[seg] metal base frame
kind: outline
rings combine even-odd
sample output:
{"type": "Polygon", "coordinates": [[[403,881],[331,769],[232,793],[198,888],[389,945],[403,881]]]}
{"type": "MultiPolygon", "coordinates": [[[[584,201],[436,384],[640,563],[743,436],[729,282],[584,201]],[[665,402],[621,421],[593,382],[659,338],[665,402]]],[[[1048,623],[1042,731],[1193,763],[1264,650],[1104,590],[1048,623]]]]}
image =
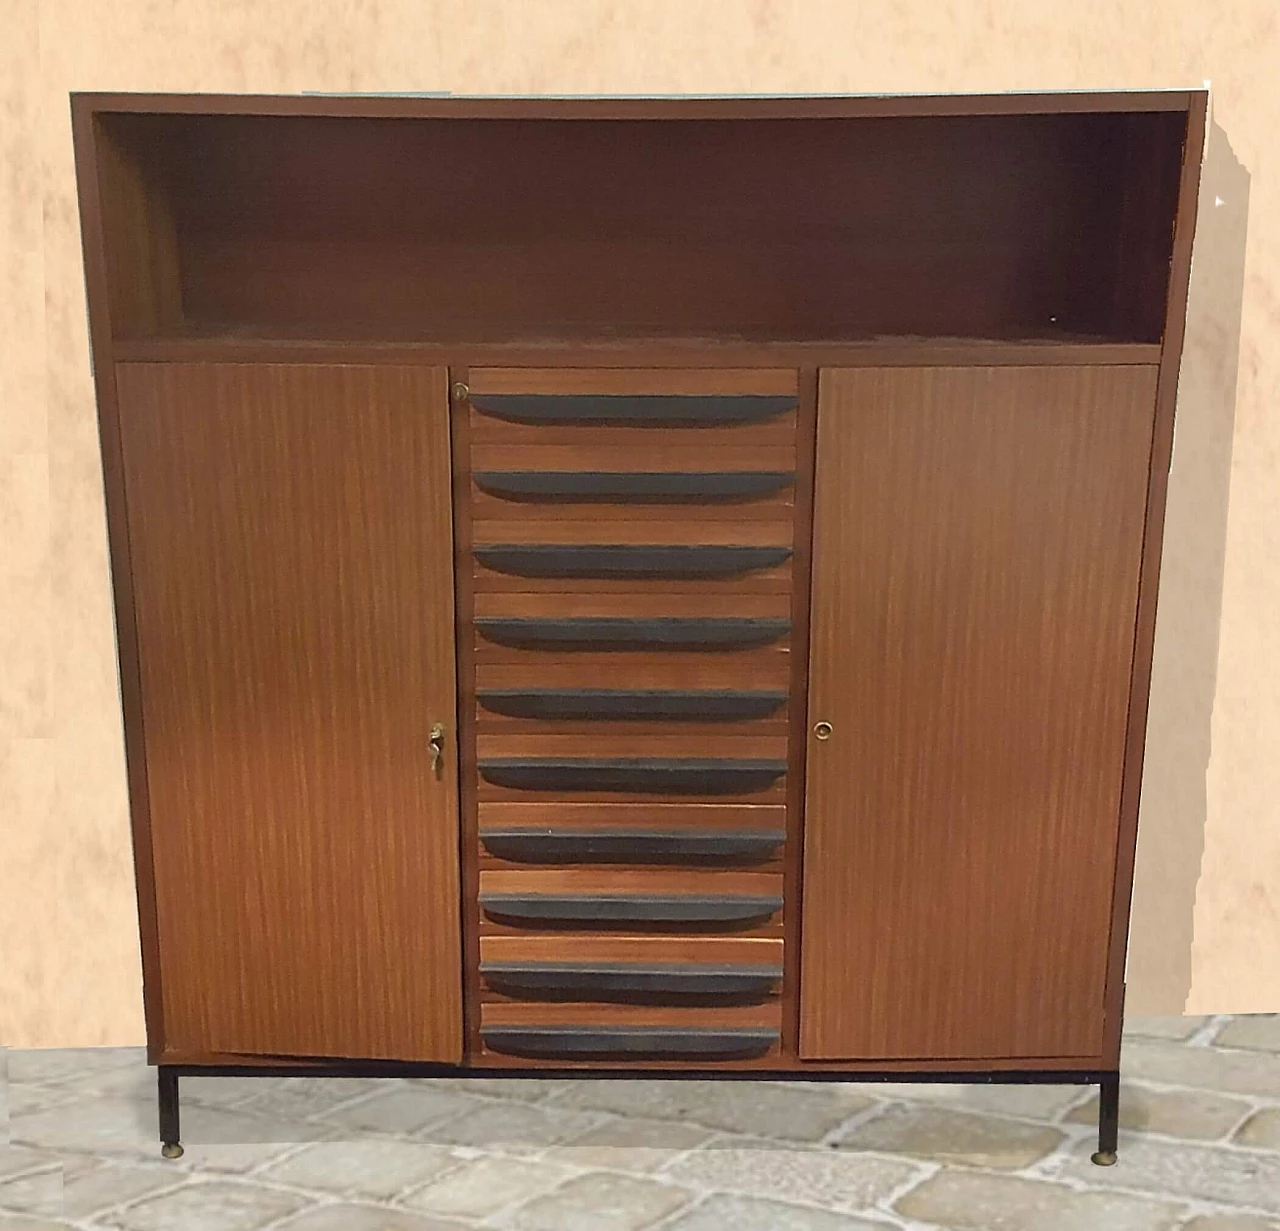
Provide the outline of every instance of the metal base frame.
{"type": "Polygon", "coordinates": [[[903,1072],[879,1070],[870,1072],[731,1070],[581,1069],[460,1068],[453,1066],[376,1061],[345,1062],[283,1066],[162,1064],[157,1066],[160,1134],[164,1158],[181,1158],[179,1100],[179,1077],[186,1076],[283,1077],[394,1077],[443,1078],[456,1077],[548,1079],[597,1078],[620,1079],[844,1081],[850,1083],[933,1083],[1098,1085],[1100,1089],[1098,1150],[1090,1157],[1097,1166],[1113,1166],[1117,1160],[1120,1073],[1116,1071],[1042,1071],[1028,1070],[903,1072]]]}

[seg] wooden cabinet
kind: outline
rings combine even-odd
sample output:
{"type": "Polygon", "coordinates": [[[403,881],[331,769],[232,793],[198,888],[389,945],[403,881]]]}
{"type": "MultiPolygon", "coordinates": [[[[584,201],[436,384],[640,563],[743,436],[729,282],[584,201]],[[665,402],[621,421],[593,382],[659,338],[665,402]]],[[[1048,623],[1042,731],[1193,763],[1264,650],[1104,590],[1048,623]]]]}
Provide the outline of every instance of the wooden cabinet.
{"type": "Polygon", "coordinates": [[[1203,92],[896,98],[564,100],[76,95],[73,113],[116,609],[151,1059],[162,1069],[162,1134],[176,1148],[176,1075],[248,1063],[330,1073],[364,1060],[427,1073],[674,1070],[762,1076],[935,1072],[1102,1083],[1103,1156],[1113,1153],[1125,948],[1164,501],[1205,107],[1203,92]]]}

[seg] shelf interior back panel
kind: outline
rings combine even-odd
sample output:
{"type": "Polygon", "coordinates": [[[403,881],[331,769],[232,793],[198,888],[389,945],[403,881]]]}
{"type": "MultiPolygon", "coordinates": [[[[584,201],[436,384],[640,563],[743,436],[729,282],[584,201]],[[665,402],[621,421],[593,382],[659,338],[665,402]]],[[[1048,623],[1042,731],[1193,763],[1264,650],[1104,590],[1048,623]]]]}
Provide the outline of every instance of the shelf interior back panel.
{"type": "Polygon", "coordinates": [[[804,341],[896,336],[1160,341],[1185,113],[1097,113],[777,120],[385,119],[293,116],[105,114],[98,125],[98,159],[118,336],[166,336],[212,329],[245,336],[299,335],[429,341],[598,340],[616,337],[804,341]]]}

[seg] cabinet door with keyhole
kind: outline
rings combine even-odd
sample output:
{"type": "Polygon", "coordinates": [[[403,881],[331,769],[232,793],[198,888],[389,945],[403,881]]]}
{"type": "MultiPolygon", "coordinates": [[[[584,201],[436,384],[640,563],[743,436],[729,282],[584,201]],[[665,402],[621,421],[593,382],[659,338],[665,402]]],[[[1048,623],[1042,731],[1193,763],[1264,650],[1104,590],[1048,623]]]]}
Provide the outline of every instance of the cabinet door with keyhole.
{"type": "Polygon", "coordinates": [[[150,1041],[159,1060],[228,1054],[456,1061],[462,1057],[453,585],[447,371],[405,366],[138,363],[118,366],[117,381],[148,804],[137,816],[140,878],[153,878],[159,985],[149,978],[148,996],[160,996],[163,1039],[150,1041]]]}
{"type": "Polygon", "coordinates": [[[1107,963],[1156,373],[1144,366],[827,369],[820,376],[802,917],[801,1056],[819,1060],[1097,1058],[1102,1050],[1107,963]]]}

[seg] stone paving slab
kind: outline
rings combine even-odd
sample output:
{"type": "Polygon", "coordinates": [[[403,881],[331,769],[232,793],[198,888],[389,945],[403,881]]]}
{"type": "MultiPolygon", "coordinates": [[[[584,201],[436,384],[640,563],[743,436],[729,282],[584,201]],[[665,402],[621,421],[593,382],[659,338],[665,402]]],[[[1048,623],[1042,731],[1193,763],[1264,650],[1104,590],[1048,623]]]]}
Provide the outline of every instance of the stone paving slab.
{"type": "MultiPolygon", "coordinates": [[[[1158,1090],[1122,1080],[1119,1123],[1125,1129],[1196,1140],[1220,1140],[1225,1138],[1249,1116],[1252,1105],[1244,1099],[1201,1090],[1158,1090]]],[[[1067,1121],[1096,1125],[1098,1121],[1098,1100],[1096,1094],[1088,1103],[1075,1109],[1066,1117],[1067,1121]]]]}
{"type": "Polygon", "coordinates": [[[551,1192],[524,1205],[502,1224],[514,1231],[640,1231],[666,1218],[689,1203],[691,1194],[681,1189],[637,1177],[606,1173],[593,1173],[569,1180],[551,1192]]]}
{"type": "Polygon", "coordinates": [[[1051,1183],[1017,1177],[945,1169],[899,1199],[893,1208],[910,1218],[960,1231],[1171,1231],[1186,1208],[1173,1203],[1120,1194],[1076,1192],[1051,1183]]]}
{"type": "Polygon", "coordinates": [[[1065,1136],[1054,1128],[964,1113],[931,1106],[890,1106],[882,1114],[858,1124],[839,1144],[842,1149],[870,1150],[942,1162],[958,1163],[1001,1170],[1019,1170],[1047,1156],[1063,1142],[1065,1136]]]}
{"type": "MultiPolygon", "coordinates": [[[[121,1099],[113,1096],[94,1097],[89,1095],[62,1106],[13,1117],[10,1132],[15,1143],[79,1153],[154,1155],[158,1139],[158,1115],[155,1103],[121,1099]]],[[[259,1116],[227,1109],[196,1105],[182,1108],[183,1142],[234,1143],[298,1143],[330,1135],[325,1126],[302,1121],[259,1116]]]]}
{"type": "MultiPolygon", "coordinates": [[[[250,1114],[296,1119],[317,1117],[341,1105],[374,1095],[382,1091],[379,1082],[373,1079],[336,1078],[297,1078],[257,1079],[258,1087],[237,1106],[250,1114]]],[[[185,1078],[181,1096],[185,1100],[185,1078]]]]}
{"type": "Polygon", "coordinates": [[[1235,1018],[1228,1022],[1217,1034],[1213,1042],[1216,1047],[1250,1049],[1280,1053],[1280,1014],[1260,1015],[1235,1018]]]}
{"type": "Polygon", "coordinates": [[[1280,1231],[1280,1222],[1258,1218],[1250,1215],[1216,1214],[1196,1217],[1179,1228],[1179,1231],[1280,1231]]]}
{"type": "Polygon", "coordinates": [[[716,1195],[674,1221],[663,1225],[662,1231],[895,1231],[892,1223],[767,1200],[727,1195],[716,1195]]]}
{"type": "Polygon", "coordinates": [[[1117,1166],[1098,1168],[1089,1161],[1090,1145],[1079,1146],[1058,1173],[1097,1188],[1117,1188],[1147,1192],[1166,1197],[1185,1197],[1280,1214],[1280,1153],[1192,1145],[1121,1133],[1117,1166]]]}
{"type": "Polygon", "coordinates": [[[470,1146],[506,1153],[523,1153],[536,1152],[549,1146],[572,1142],[598,1126],[603,1118],[600,1114],[520,1102],[503,1104],[487,1102],[431,1127],[418,1135],[423,1140],[451,1146],[470,1146]]]}
{"type": "Polygon", "coordinates": [[[101,1078],[121,1069],[134,1071],[145,1070],[145,1050],[140,1048],[86,1048],[76,1049],[11,1050],[8,1054],[8,1077],[10,1081],[28,1083],[50,1083],[71,1082],[79,1091],[94,1089],[101,1078]]]}
{"type": "Polygon", "coordinates": [[[60,1165],[61,1155],[54,1151],[36,1149],[20,1145],[0,1145],[0,1181],[14,1176],[60,1165]]]}
{"type": "Polygon", "coordinates": [[[554,1104],[606,1111],[625,1116],[692,1121],[713,1128],[735,1132],[750,1130],[781,1139],[817,1141],[855,1114],[873,1105],[871,1097],[838,1083],[801,1087],[749,1081],[624,1081],[586,1080],[568,1084],[554,1104]]]}
{"type": "Polygon", "coordinates": [[[1076,1085],[977,1083],[939,1083],[935,1082],[895,1083],[862,1083],[855,1088],[873,1098],[943,1105],[955,1110],[1038,1120],[1055,1120],[1068,1108],[1088,1097],[1088,1091],[1097,1087],[1076,1085]]]}
{"type": "Polygon", "coordinates": [[[309,1210],[280,1224],[277,1231],[465,1231],[464,1224],[453,1221],[444,1221],[400,1210],[394,1210],[378,1206],[354,1204],[336,1204],[309,1210]]]}
{"type": "Polygon", "coordinates": [[[1247,1147],[1280,1151],[1280,1108],[1272,1107],[1259,1111],[1243,1124],[1233,1138],[1236,1143],[1247,1147]]]}
{"type": "Polygon", "coordinates": [[[131,1231],[256,1231],[266,1225],[300,1209],[308,1203],[304,1197],[245,1183],[234,1183],[222,1180],[205,1180],[192,1183],[171,1192],[147,1198],[101,1220],[101,1225],[131,1231]]]}
{"type": "Polygon", "coordinates": [[[485,1157],[464,1162],[441,1178],[403,1199],[402,1203],[414,1209],[437,1215],[482,1219],[541,1195],[570,1178],[572,1172],[554,1162],[543,1159],[535,1161],[512,1158],[485,1157]]]}
{"type": "Polygon", "coordinates": [[[375,1141],[327,1142],[310,1145],[256,1172],[254,1177],[265,1182],[325,1192],[332,1192],[376,1199],[388,1199],[410,1188],[419,1186],[462,1164],[449,1150],[429,1144],[388,1139],[375,1141]]]}
{"type": "Polygon", "coordinates": [[[662,1174],[685,1186],[698,1189],[721,1190],[791,1202],[804,1202],[830,1208],[853,1209],[866,1208],[922,1173],[916,1163],[842,1151],[828,1150],[814,1151],[771,1148],[767,1141],[757,1141],[753,1145],[721,1146],[684,1155],[663,1170],[662,1174]]]}
{"type": "Polygon", "coordinates": [[[644,1172],[651,1172],[686,1151],[708,1143],[715,1137],[715,1130],[685,1121],[665,1121],[631,1117],[615,1117],[573,1140],[572,1144],[556,1148],[556,1158],[579,1167],[644,1172]]]}
{"type": "Polygon", "coordinates": [[[486,1104],[464,1093],[437,1086],[414,1086],[398,1083],[385,1088],[376,1085],[370,1096],[354,1103],[346,1103],[317,1113],[317,1119],[342,1131],[368,1131],[393,1135],[414,1133],[435,1124],[456,1119],[486,1104]]]}
{"type": "Polygon", "coordinates": [[[115,1206],[125,1204],[186,1182],[187,1175],[157,1159],[155,1164],[149,1166],[120,1161],[75,1160],[66,1167],[63,1180],[63,1216],[73,1219],[84,1219],[115,1206]]]}
{"type": "Polygon", "coordinates": [[[1127,1079],[1276,1099],[1280,1099],[1280,1055],[1261,1052],[1223,1050],[1207,1047],[1189,1047],[1166,1041],[1130,1039],[1121,1047],[1121,1082],[1127,1079]]]}
{"type": "Polygon", "coordinates": [[[9,1179],[0,1184],[0,1207],[6,1211],[53,1216],[63,1214],[63,1176],[61,1168],[57,1168],[9,1179]]]}

